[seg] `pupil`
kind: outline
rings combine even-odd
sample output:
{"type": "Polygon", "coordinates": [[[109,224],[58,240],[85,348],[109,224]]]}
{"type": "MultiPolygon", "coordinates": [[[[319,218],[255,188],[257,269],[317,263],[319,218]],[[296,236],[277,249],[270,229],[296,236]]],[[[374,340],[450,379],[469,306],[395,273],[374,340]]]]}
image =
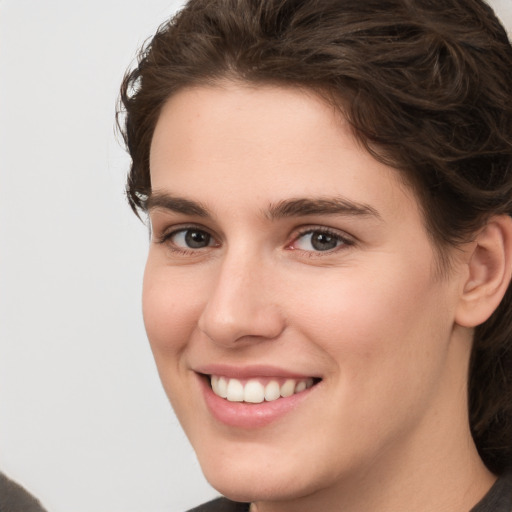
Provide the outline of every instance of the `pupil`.
{"type": "Polygon", "coordinates": [[[210,235],[207,233],[199,231],[192,231],[190,230],[186,232],[185,237],[186,244],[191,248],[202,248],[208,246],[210,241],[210,235]]]}
{"type": "Polygon", "coordinates": [[[334,237],[324,233],[314,233],[311,238],[311,243],[314,248],[319,251],[324,251],[332,249],[337,246],[337,239],[334,237]]]}

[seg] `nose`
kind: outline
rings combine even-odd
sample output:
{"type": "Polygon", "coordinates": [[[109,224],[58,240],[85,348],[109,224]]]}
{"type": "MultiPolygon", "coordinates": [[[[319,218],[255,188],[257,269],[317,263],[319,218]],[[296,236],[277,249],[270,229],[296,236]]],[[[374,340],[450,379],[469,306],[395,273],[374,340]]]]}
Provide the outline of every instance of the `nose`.
{"type": "Polygon", "coordinates": [[[234,348],[242,343],[274,339],[279,336],[285,326],[285,319],[277,301],[278,295],[273,278],[272,271],[254,259],[250,262],[245,258],[233,256],[223,262],[198,322],[199,329],[215,344],[234,348]]]}

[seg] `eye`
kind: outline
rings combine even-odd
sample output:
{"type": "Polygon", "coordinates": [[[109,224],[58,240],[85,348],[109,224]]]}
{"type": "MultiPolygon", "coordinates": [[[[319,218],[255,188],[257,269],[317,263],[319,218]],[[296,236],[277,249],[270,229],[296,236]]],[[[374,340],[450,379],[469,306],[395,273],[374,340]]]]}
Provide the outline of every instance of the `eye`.
{"type": "Polygon", "coordinates": [[[290,248],[304,251],[315,252],[321,252],[332,251],[341,246],[346,246],[353,245],[352,241],[336,233],[326,230],[315,229],[317,230],[309,230],[299,235],[290,246],[290,248]]]}
{"type": "Polygon", "coordinates": [[[186,250],[189,249],[200,249],[216,245],[216,244],[212,236],[207,232],[203,230],[195,228],[185,228],[173,232],[165,236],[162,242],[169,242],[177,248],[186,250]]]}

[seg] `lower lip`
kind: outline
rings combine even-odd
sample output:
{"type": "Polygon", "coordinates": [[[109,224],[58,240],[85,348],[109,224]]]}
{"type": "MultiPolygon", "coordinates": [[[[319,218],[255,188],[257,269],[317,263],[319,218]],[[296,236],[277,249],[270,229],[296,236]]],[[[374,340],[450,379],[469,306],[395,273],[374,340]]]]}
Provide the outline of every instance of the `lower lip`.
{"type": "Polygon", "coordinates": [[[214,393],[206,379],[202,376],[200,379],[206,404],[210,412],[215,419],[224,424],[233,427],[248,429],[260,428],[278,420],[298,407],[309,395],[315,386],[293,395],[289,397],[281,398],[273,401],[254,404],[243,402],[232,402],[218,396],[214,393]]]}

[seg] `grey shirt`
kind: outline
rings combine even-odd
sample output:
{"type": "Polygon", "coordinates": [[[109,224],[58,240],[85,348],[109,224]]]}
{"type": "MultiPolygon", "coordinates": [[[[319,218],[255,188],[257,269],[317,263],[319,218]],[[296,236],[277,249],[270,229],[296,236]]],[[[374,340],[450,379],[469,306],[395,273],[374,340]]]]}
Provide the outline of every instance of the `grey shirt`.
{"type": "Polygon", "coordinates": [[[470,512],[512,512],[512,472],[499,478],[484,497],[470,512]]]}

